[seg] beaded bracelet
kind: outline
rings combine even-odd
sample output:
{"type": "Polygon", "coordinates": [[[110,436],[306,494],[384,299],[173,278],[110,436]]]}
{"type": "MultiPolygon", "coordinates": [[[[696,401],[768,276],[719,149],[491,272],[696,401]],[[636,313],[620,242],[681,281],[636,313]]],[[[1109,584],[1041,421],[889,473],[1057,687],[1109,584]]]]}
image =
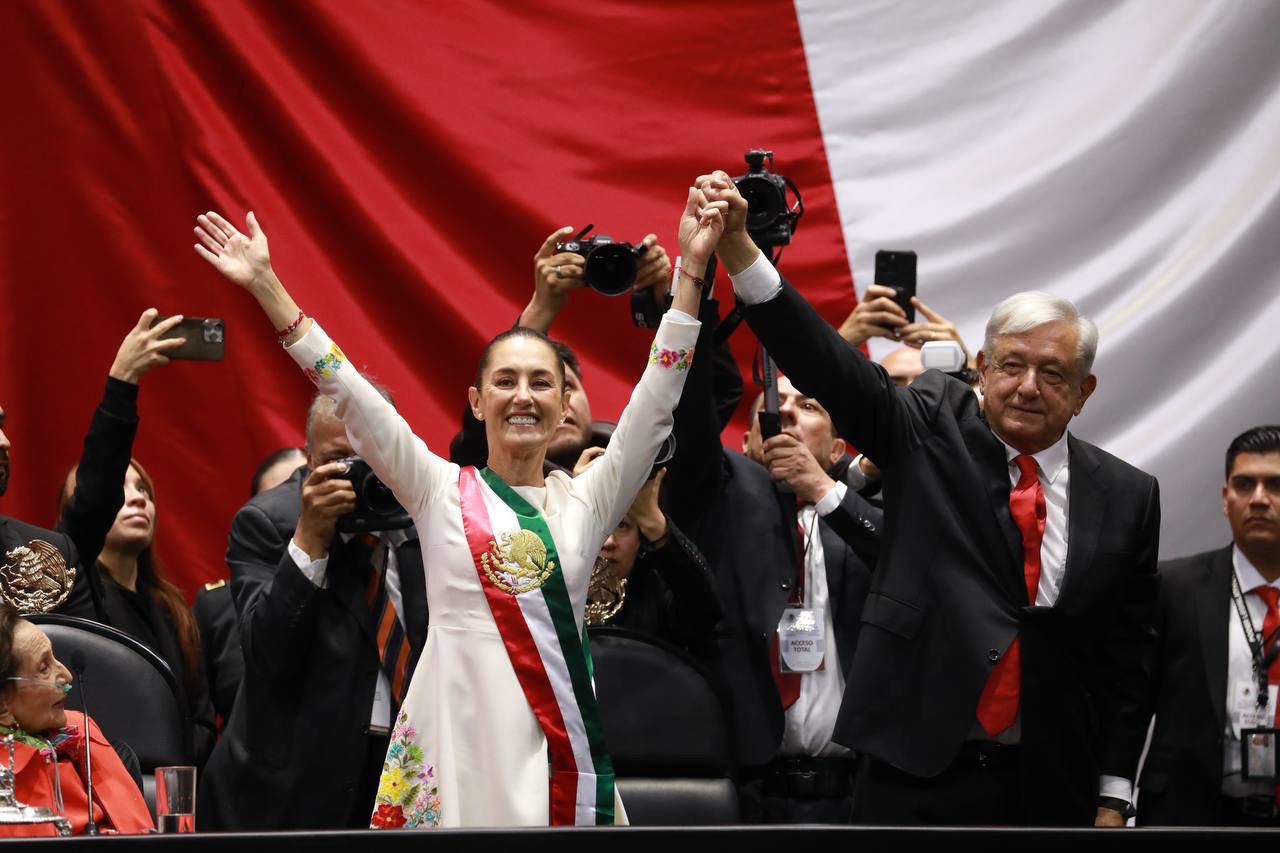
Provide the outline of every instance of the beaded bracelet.
{"type": "Polygon", "coordinates": [[[278,342],[283,345],[288,338],[295,332],[305,318],[304,312],[300,310],[297,316],[290,325],[283,330],[277,333],[278,342]]]}

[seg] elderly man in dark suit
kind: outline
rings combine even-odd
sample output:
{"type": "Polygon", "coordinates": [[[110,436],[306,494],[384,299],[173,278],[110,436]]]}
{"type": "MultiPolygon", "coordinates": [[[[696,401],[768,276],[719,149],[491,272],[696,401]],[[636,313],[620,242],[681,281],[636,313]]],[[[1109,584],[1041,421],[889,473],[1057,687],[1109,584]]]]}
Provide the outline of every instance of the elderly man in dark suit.
{"type": "Polygon", "coordinates": [[[698,179],[710,198],[729,200],[732,212],[717,254],[732,276],[749,324],[796,386],[825,405],[839,431],[879,466],[884,475],[886,528],[835,737],[867,757],[854,814],[863,823],[1122,825],[1144,733],[1141,707],[1147,686],[1152,613],[1156,594],[1159,503],[1155,479],[1066,432],[1096,386],[1092,368],[1097,329],[1068,302],[1041,294],[1017,294],[995,308],[978,362],[986,414],[970,387],[933,370],[898,389],[883,370],[846,343],[777,273],[745,234],[746,203],[723,171],[698,179]]]}
{"type": "Polygon", "coordinates": [[[1233,534],[1228,547],[1160,564],[1162,580],[1157,624],[1158,638],[1151,709],[1155,716],[1155,728],[1140,779],[1137,822],[1142,825],[1280,826],[1276,782],[1242,779],[1241,729],[1275,726],[1279,705],[1274,686],[1280,682],[1280,661],[1254,669],[1255,650],[1263,659],[1280,635],[1280,431],[1280,425],[1254,427],[1233,439],[1227,452],[1222,506],[1233,534]],[[1266,706],[1258,706],[1258,675],[1265,674],[1269,691],[1266,706]],[[1251,633],[1260,641],[1256,646],[1247,640],[1251,633]]]}
{"type": "Polygon", "coordinates": [[[201,825],[218,829],[284,829],[367,828],[388,743],[388,730],[426,636],[427,611],[421,549],[414,530],[384,532],[373,538],[337,533],[337,519],[355,509],[355,494],[342,460],[355,454],[330,399],[317,395],[307,417],[308,464],[282,485],[257,495],[237,513],[230,534],[227,555],[244,656],[244,678],[225,731],[209,761],[200,789],[201,825]]]}

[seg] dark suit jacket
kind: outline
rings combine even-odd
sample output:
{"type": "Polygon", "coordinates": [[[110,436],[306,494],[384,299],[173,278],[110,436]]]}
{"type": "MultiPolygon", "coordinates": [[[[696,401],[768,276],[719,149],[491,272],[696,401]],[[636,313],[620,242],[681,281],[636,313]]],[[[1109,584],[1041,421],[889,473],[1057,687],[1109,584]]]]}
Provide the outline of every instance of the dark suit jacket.
{"type": "Polygon", "coordinates": [[[192,610],[199,627],[205,672],[213,705],[223,724],[229,719],[244,671],[243,655],[240,644],[238,620],[229,584],[224,580],[213,584],[207,584],[198,591],[192,610]]]}
{"type": "Polygon", "coordinates": [[[932,777],[948,767],[975,726],[977,701],[996,661],[1017,634],[1022,644],[1021,724],[1024,809],[1030,823],[1081,824],[1093,822],[1100,773],[1132,779],[1146,730],[1141,711],[1148,683],[1152,611],[1156,598],[1159,504],[1155,479],[1093,446],[1069,436],[1070,496],[1067,564],[1059,599],[1053,608],[1029,607],[1023,577],[1021,539],[1008,511],[1010,486],[1005,448],[985,422],[970,387],[935,371],[925,372],[911,387],[897,390],[884,371],[848,344],[786,283],[779,297],[745,309],[749,324],[796,386],[825,405],[840,433],[877,462],[883,472],[886,530],[881,557],[862,616],[863,621],[835,739],[915,776],[932,777]]]}
{"type": "MultiPolygon", "coordinates": [[[[705,555],[713,570],[721,598],[722,612],[715,659],[703,661],[721,675],[732,702],[737,758],[742,765],[759,766],[775,757],[786,722],[769,662],[769,640],[780,620],[798,573],[795,545],[796,512],[793,498],[782,498],[764,467],[740,454],[724,450],[720,440],[720,412],[711,389],[716,362],[700,356],[709,352],[719,319],[714,301],[704,304],[698,351],[675,415],[676,454],[665,484],[668,512],[705,555]]],[[[857,640],[858,617],[868,586],[882,516],[850,489],[842,506],[819,524],[827,565],[827,582],[841,663],[846,672],[857,640]]]]}
{"type": "MultiPolygon", "coordinates": [[[[345,828],[366,769],[367,731],[379,665],[375,626],[365,598],[364,566],[357,566],[356,547],[336,538],[330,546],[326,589],[317,588],[297,567],[287,550],[301,511],[301,483],[308,472],[301,468],[285,484],[257,495],[236,514],[230,534],[227,554],[244,658],[244,678],[229,721],[209,761],[199,789],[201,824],[218,830],[345,828]]],[[[420,544],[415,537],[396,550],[413,667],[425,641],[427,610],[420,544]]]]}
{"type": "Polygon", "coordinates": [[[1157,641],[1150,709],[1155,715],[1155,728],[1140,779],[1138,818],[1140,825],[1215,825],[1221,823],[1221,789],[1223,772],[1230,620],[1236,618],[1231,603],[1232,548],[1226,548],[1160,564],[1161,584],[1157,622],[1157,641]]]}

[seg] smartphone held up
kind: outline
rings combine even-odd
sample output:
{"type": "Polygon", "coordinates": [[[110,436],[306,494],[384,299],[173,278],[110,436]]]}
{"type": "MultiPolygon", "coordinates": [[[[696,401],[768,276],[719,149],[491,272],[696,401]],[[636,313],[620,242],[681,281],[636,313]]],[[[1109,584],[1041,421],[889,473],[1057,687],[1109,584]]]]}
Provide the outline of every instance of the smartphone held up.
{"type": "MultiPolygon", "coordinates": [[[[199,361],[219,361],[223,359],[225,331],[224,319],[218,318],[185,317],[160,338],[162,339],[185,338],[185,343],[166,352],[166,356],[171,359],[199,361]]],[[[168,318],[158,315],[152,323],[153,327],[168,318]]]]}
{"type": "Polygon", "coordinates": [[[894,300],[904,311],[908,323],[915,323],[915,308],[910,299],[916,295],[917,254],[913,251],[891,250],[879,250],[875,257],[875,283],[895,290],[894,300]]]}

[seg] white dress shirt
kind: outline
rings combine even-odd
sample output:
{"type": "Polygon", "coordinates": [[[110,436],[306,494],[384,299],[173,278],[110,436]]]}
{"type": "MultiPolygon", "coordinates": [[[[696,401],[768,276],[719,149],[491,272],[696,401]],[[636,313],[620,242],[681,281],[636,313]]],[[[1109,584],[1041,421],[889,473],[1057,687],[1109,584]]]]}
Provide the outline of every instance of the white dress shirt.
{"type": "MultiPolygon", "coordinates": [[[[1045,499],[1046,521],[1041,543],[1040,556],[1041,567],[1035,602],[1036,606],[1052,607],[1057,601],[1066,567],[1069,524],[1069,472],[1067,434],[1064,430],[1063,435],[1052,445],[1032,455],[1037,464],[1037,473],[1045,499]]],[[[1016,486],[1022,474],[1014,459],[1021,453],[1005,443],[1011,489],[1016,486]]]]}
{"type": "Polygon", "coordinates": [[[834,623],[827,582],[825,556],[819,529],[820,520],[839,506],[847,493],[847,485],[837,482],[816,505],[803,507],[798,514],[798,522],[803,533],[804,549],[804,600],[801,605],[807,609],[823,608],[824,665],[821,671],[800,674],[800,693],[796,702],[785,711],[785,725],[780,754],[791,756],[839,756],[851,754],[847,748],[835,743],[831,739],[845,686],[834,631],[834,623]]]}
{"type": "MultiPolygon", "coordinates": [[[[1225,704],[1227,710],[1225,727],[1222,793],[1226,796],[1236,798],[1248,796],[1274,794],[1276,784],[1261,781],[1247,782],[1241,779],[1241,744],[1233,725],[1231,712],[1234,686],[1241,682],[1255,683],[1252,655],[1233,599],[1229,598],[1225,605],[1228,609],[1229,641],[1225,704]]],[[[1249,592],[1259,586],[1280,587],[1280,579],[1274,582],[1267,582],[1238,547],[1233,547],[1233,564],[1254,629],[1261,636],[1267,608],[1261,597],[1249,592]]]]}

